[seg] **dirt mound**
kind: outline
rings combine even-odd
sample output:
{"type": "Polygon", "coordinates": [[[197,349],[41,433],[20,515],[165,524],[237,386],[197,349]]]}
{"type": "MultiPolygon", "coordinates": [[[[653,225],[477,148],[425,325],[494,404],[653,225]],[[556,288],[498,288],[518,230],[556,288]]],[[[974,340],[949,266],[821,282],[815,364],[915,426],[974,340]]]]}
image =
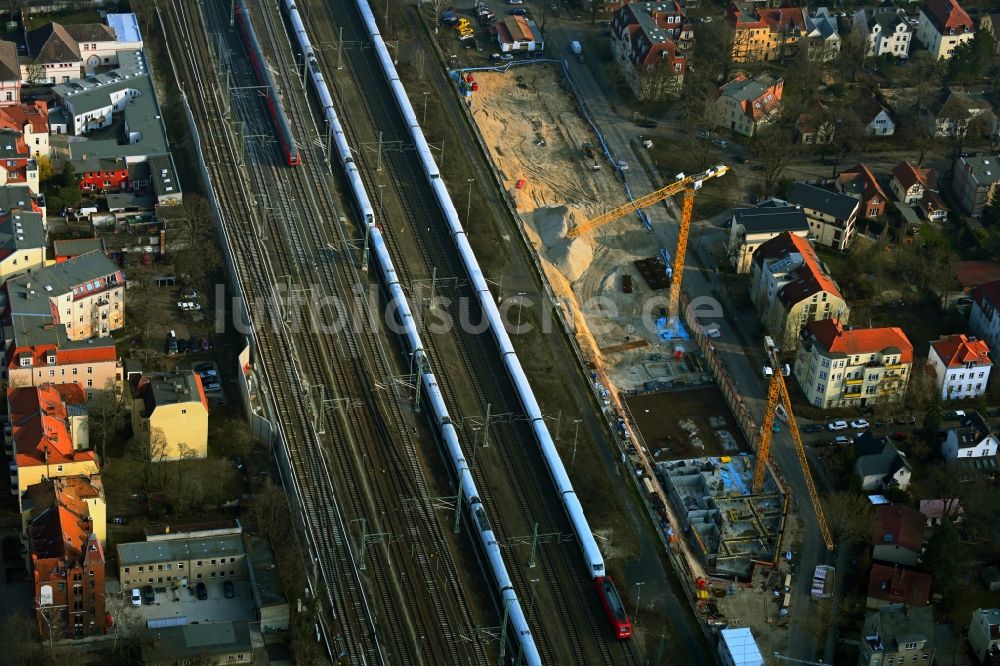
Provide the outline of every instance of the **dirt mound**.
{"type": "Polygon", "coordinates": [[[576,225],[582,223],[587,219],[584,213],[575,207],[564,205],[540,207],[533,212],[533,222],[545,250],[543,254],[565,277],[571,283],[575,282],[589,269],[594,257],[594,250],[591,241],[586,238],[566,238],[567,231],[576,225]]]}

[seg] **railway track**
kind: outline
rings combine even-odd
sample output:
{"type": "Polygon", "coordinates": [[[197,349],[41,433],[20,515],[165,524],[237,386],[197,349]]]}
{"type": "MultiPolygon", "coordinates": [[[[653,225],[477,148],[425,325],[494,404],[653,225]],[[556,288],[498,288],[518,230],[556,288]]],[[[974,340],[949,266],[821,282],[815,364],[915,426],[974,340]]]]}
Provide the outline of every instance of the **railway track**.
{"type": "MultiPolygon", "coordinates": [[[[534,614],[531,623],[539,650],[546,663],[595,663],[595,652],[603,663],[637,663],[631,643],[621,644],[611,638],[589,578],[582,568],[576,543],[569,537],[569,544],[542,548],[536,558],[540,566],[541,577],[550,584],[552,614],[534,614]]],[[[489,506],[491,524],[507,537],[528,534],[536,521],[542,533],[558,532],[569,536],[566,520],[558,506],[526,422],[522,421],[511,428],[491,428],[491,438],[505,454],[500,456],[503,476],[477,473],[479,490],[489,506]],[[517,519],[501,511],[493,491],[495,484],[505,484],[513,489],[518,513],[517,519]],[[547,498],[533,506],[528,497],[547,498]]],[[[425,279],[432,265],[459,275],[462,270],[445,227],[436,216],[437,205],[424,183],[423,172],[413,156],[405,155],[386,161],[392,189],[418,249],[422,264],[416,268],[425,279]]],[[[490,337],[453,330],[448,343],[432,333],[424,337],[432,357],[442,358],[458,353],[479,407],[489,403],[499,412],[521,413],[490,337]]],[[[384,88],[383,76],[362,49],[345,51],[343,59],[359,91],[370,124],[383,132],[386,141],[408,142],[405,131],[399,128],[395,103],[389,95],[376,93],[384,88]]],[[[314,10],[307,15],[310,28],[330,36],[334,30],[324,19],[344,28],[344,39],[357,43],[364,41],[364,30],[350,3],[321,2],[326,14],[314,10]]],[[[400,246],[401,220],[393,220],[385,231],[399,273],[412,285],[412,257],[408,261],[400,246]]],[[[525,568],[519,564],[508,568],[522,599],[528,598],[529,587],[525,568]]],[[[455,394],[453,381],[442,381],[442,389],[452,412],[461,415],[463,404],[455,394]]],[[[346,128],[355,146],[370,138],[358,131],[358,117],[350,118],[346,128]]],[[[336,69],[328,52],[320,52],[320,60],[329,82],[336,69]]],[[[359,160],[358,164],[370,187],[376,181],[368,160],[359,160]]],[[[342,102],[344,92],[335,92],[342,102]]]]}
{"type": "MultiPolygon", "coordinates": [[[[228,57],[238,87],[255,85],[238,40],[229,30],[227,6],[208,2],[204,16],[189,2],[172,4],[170,23],[181,28],[174,37],[183,56],[179,72],[188,83],[195,112],[214,139],[204,145],[212,177],[224,186],[219,193],[241,284],[254,302],[282,301],[287,309],[271,319],[275,326],[256,326],[258,347],[275,404],[281,414],[296,416],[284,428],[296,489],[325,586],[323,595],[341,638],[331,653],[343,652],[351,663],[484,663],[482,648],[477,642],[456,639],[456,635],[475,635],[468,625],[472,615],[439,523],[420,501],[404,511],[400,498],[427,496],[427,486],[407,433],[411,431],[398,401],[377,391],[376,382],[394,373],[379,339],[357,321],[364,313],[349,313],[347,331],[308,331],[308,326],[325,323],[321,312],[306,305],[292,321],[306,330],[293,331],[285,318],[297,303],[289,293],[275,299],[275,276],[288,276],[302,297],[308,288],[324,294],[351,294],[351,285],[362,285],[353,262],[339,253],[326,232],[335,229],[337,244],[345,241],[344,228],[315,223],[339,220],[321,163],[321,147],[308,139],[300,146],[304,159],[301,175],[288,173],[273,145],[247,142],[246,153],[251,170],[233,169],[237,151],[228,140],[231,132],[211,103],[215,91],[203,69],[214,55],[195,27],[202,24],[216,36],[217,55],[228,57]],[[343,512],[368,521],[376,533],[390,533],[366,551],[364,576],[359,574],[343,512]],[[250,190],[270,193],[294,214],[264,216],[255,233],[248,233],[253,214],[243,196],[250,190]],[[332,409],[311,399],[312,387],[331,383],[348,401],[348,408],[332,409]],[[333,428],[323,439],[314,427],[319,411],[333,428]],[[382,613],[369,606],[364,590],[369,587],[382,613]],[[272,250],[266,252],[260,241],[270,241],[272,250]],[[225,137],[228,150],[218,146],[225,137]]],[[[270,22],[266,21],[295,135],[303,137],[317,136],[304,101],[282,71],[289,58],[270,22]]],[[[230,111],[245,123],[244,136],[272,135],[260,96],[236,93],[230,111]]]]}

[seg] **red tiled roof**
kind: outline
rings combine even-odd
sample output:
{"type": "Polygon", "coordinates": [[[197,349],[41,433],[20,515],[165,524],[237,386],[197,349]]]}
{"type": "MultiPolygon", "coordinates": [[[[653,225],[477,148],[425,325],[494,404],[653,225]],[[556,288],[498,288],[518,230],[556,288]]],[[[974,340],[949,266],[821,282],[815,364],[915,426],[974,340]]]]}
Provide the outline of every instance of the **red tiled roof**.
{"type": "Polygon", "coordinates": [[[992,365],[989,355],[990,350],[986,342],[982,340],[971,340],[964,334],[955,334],[931,342],[930,346],[947,367],[960,367],[968,363],[973,363],[977,365],[992,365]]]}
{"type": "Polygon", "coordinates": [[[85,348],[65,349],[61,350],[54,344],[37,345],[33,347],[12,347],[8,357],[7,367],[13,369],[21,367],[19,359],[21,354],[31,354],[33,367],[48,366],[46,358],[50,352],[55,351],[56,355],[56,365],[64,365],[97,362],[115,361],[117,357],[116,349],[112,338],[106,338],[104,342],[99,339],[90,340],[93,345],[85,348]]]}
{"type": "Polygon", "coordinates": [[[840,179],[846,181],[851,179],[844,176],[852,176],[860,179],[862,185],[861,198],[866,204],[877,197],[881,197],[883,203],[887,202],[888,198],[884,191],[879,184],[876,178],[869,168],[861,162],[854,167],[841,173],[840,179]]]}
{"type": "Polygon", "coordinates": [[[985,284],[1000,280],[1000,263],[994,261],[980,260],[954,262],[953,267],[957,278],[963,289],[975,288],[985,284]]]}
{"type": "Polygon", "coordinates": [[[899,327],[864,328],[844,330],[838,319],[828,319],[808,323],[807,329],[822,346],[830,352],[852,355],[877,353],[889,348],[900,349],[900,363],[913,363],[913,347],[903,331],[899,327]]]}
{"type": "Polygon", "coordinates": [[[872,566],[868,589],[868,597],[877,599],[892,603],[902,603],[907,605],[918,606],[926,605],[929,601],[933,578],[930,574],[914,571],[901,566],[889,566],[877,563],[872,566]]]}
{"type": "Polygon", "coordinates": [[[628,58],[634,65],[654,65],[665,62],[669,64],[672,72],[674,63],[684,63],[685,57],[678,54],[676,42],[684,33],[693,29],[676,2],[671,5],[664,5],[648,11],[645,5],[624,4],[619,10],[612,23],[612,27],[618,38],[629,43],[628,58]],[[651,17],[657,28],[664,31],[667,37],[665,41],[649,38],[636,12],[643,12],[651,17]],[[668,22],[667,18],[674,18],[674,22],[668,22]]]}
{"type": "Polygon", "coordinates": [[[92,451],[75,451],[69,429],[67,411],[58,391],[52,383],[34,387],[16,387],[8,389],[8,406],[13,437],[16,445],[16,460],[18,467],[71,462],[93,461],[95,457],[92,451]]]}
{"type": "Polygon", "coordinates": [[[907,190],[915,184],[919,184],[926,188],[928,187],[928,176],[931,170],[916,167],[907,161],[904,161],[893,168],[892,173],[902,186],[904,190],[907,190]]]}
{"type": "Polygon", "coordinates": [[[824,291],[842,298],[839,288],[820,266],[813,247],[807,240],[789,232],[784,232],[762,244],[753,255],[755,262],[762,263],[765,259],[776,258],[797,252],[803,257],[804,263],[793,280],[782,288],[779,296],[786,305],[794,304],[816,293],[824,291]]]}
{"type": "Polygon", "coordinates": [[[973,31],[973,23],[967,12],[954,0],[927,0],[921,9],[932,21],[941,32],[953,29],[958,34],[973,31]]]}
{"type": "Polygon", "coordinates": [[[802,10],[796,7],[769,8],[745,6],[732,2],[727,11],[727,20],[737,29],[746,29],[767,27],[776,32],[788,31],[794,28],[800,31],[805,31],[805,23],[802,10]]]}
{"type": "Polygon", "coordinates": [[[918,511],[909,507],[900,505],[884,505],[876,508],[876,519],[873,531],[873,542],[875,546],[885,545],[898,546],[919,553],[923,544],[923,535],[925,522],[924,515],[918,511]]]}
{"type": "Polygon", "coordinates": [[[48,132],[48,110],[46,102],[38,100],[32,103],[26,103],[0,108],[0,129],[12,129],[22,133],[25,126],[30,124],[33,132],[37,133],[48,132]]]}
{"type": "Polygon", "coordinates": [[[920,202],[920,206],[929,214],[941,210],[948,212],[950,210],[936,191],[926,189],[920,202]]]}

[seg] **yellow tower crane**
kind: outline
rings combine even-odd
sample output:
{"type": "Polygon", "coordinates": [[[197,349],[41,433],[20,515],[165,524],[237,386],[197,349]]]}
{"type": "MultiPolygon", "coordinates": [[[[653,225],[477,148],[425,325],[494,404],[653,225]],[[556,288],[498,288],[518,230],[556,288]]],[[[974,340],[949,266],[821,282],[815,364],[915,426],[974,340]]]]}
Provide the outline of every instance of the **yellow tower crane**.
{"type": "Polygon", "coordinates": [[[807,488],[822,536],[828,550],[833,550],[834,545],[809,466],[804,446],[793,411],[789,393],[783,375],[776,348],[769,340],[766,348],[773,372],[768,387],[767,401],[756,452],[757,456],[753,480],[753,493],[760,492],[764,480],[766,465],[769,458],[775,417],[780,399],[787,415],[788,424],[794,443],[807,488]]]}
{"type": "Polygon", "coordinates": [[[674,317],[677,313],[688,239],[692,216],[695,191],[701,188],[704,181],[727,173],[729,169],[728,165],[719,164],[701,173],[689,176],[678,174],[674,182],[664,187],[585,222],[568,231],[567,237],[572,238],[582,236],[604,225],[640,209],[653,205],[679,193],[683,192],[683,196],[677,243],[675,254],[668,309],[668,315],[674,317]]]}

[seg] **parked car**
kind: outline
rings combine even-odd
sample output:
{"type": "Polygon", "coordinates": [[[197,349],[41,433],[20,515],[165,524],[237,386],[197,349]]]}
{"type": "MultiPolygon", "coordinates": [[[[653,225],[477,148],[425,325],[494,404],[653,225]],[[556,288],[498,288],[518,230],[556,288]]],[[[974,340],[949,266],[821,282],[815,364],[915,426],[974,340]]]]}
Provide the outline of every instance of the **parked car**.
{"type": "Polygon", "coordinates": [[[200,374],[215,374],[214,364],[210,363],[206,362],[207,363],[199,363],[194,366],[194,370],[200,374]]]}
{"type": "Polygon", "coordinates": [[[232,457],[232,461],[236,469],[242,471],[244,468],[244,463],[242,457],[239,455],[235,455],[232,457]]]}
{"type": "Polygon", "coordinates": [[[190,349],[189,341],[185,339],[174,340],[176,345],[177,353],[189,353],[190,349]]]}
{"type": "Polygon", "coordinates": [[[182,294],[182,297],[187,301],[192,301],[198,298],[198,291],[193,289],[182,294]]]}
{"type": "Polygon", "coordinates": [[[843,420],[838,420],[830,422],[825,427],[830,431],[838,431],[843,430],[848,428],[849,426],[847,422],[843,420]]]}
{"type": "Polygon", "coordinates": [[[230,599],[235,597],[235,589],[234,585],[232,581],[228,580],[224,582],[224,594],[225,598],[230,599]]]}
{"type": "Polygon", "coordinates": [[[900,441],[904,440],[908,437],[907,433],[901,431],[898,431],[891,433],[890,438],[895,441],[900,441]]]}
{"type": "Polygon", "coordinates": [[[700,130],[698,133],[698,138],[704,140],[706,140],[710,138],[710,132],[706,130],[700,130]]]}
{"type": "Polygon", "coordinates": [[[143,600],[146,605],[153,605],[155,602],[155,593],[154,589],[152,585],[147,585],[142,588],[142,596],[143,600]]]}
{"type": "Polygon", "coordinates": [[[956,305],[961,306],[968,306],[973,303],[973,299],[970,297],[961,297],[956,300],[956,305]]]}
{"type": "Polygon", "coordinates": [[[774,373],[773,369],[769,366],[763,366],[762,371],[763,376],[766,378],[770,378],[772,377],[774,373]]]}
{"type": "Polygon", "coordinates": [[[814,433],[823,431],[823,426],[819,424],[810,424],[803,427],[803,432],[808,433],[814,433]]]}
{"type": "Polygon", "coordinates": [[[127,520],[125,517],[121,516],[115,516],[111,519],[113,524],[121,525],[125,525],[127,524],[127,520]]]}
{"type": "Polygon", "coordinates": [[[218,392],[222,390],[221,384],[217,382],[209,382],[203,385],[206,392],[218,392]]]}
{"type": "Polygon", "coordinates": [[[516,8],[509,11],[510,15],[517,16],[523,16],[527,14],[527,9],[523,8],[516,8]]]}
{"type": "Polygon", "coordinates": [[[722,139],[712,139],[712,143],[721,149],[726,149],[728,146],[728,142],[722,139]]]}
{"type": "Polygon", "coordinates": [[[848,446],[851,442],[851,438],[845,435],[841,435],[834,438],[833,444],[839,446],[848,446]]]}
{"type": "Polygon", "coordinates": [[[865,419],[858,419],[850,421],[850,427],[853,429],[867,429],[869,426],[869,422],[865,419]]]}
{"type": "Polygon", "coordinates": [[[142,605],[142,596],[141,592],[139,588],[133,588],[131,592],[131,600],[132,606],[138,607],[142,605]]]}
{"type": "Polygon", "coordinates": [[[715,324],[705,329],[705,335],[711,338],[718,338],[722,335],[720,330],[719,325],[715,324]]]}
{"type": "Polygon", "coordinates": [[[208,596],[207,592],[207,588],[204,582],[198,582],[196,586],[196,595],[198,600],[207,600],[208,596]]]}

